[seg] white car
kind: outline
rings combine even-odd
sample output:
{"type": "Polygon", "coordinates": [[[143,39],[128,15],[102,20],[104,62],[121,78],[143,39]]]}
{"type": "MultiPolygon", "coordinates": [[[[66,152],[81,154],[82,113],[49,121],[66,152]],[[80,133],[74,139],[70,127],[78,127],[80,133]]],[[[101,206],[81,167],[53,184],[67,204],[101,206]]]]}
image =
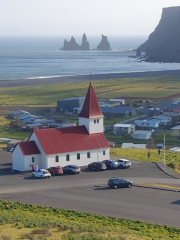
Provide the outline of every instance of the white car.
{"type": "Polygon", "coordinates": [[[33,178],[34,177],[42,178],[43,179],[47,177],[48,178],[52,177],[51,176],[50,172],[48,170],[44,169],[39,169],[38,171],[34,171],[32,174],[33,178]]]}
{"type": "Polygon", "coordinates": [[[161,108],[156,108],[157,111],[161,110],[159,109],[161,108]]]}
{"type": "Polygon", "coordinates": [[[178,105],[179,101],[173,101],[172,104],[176,105],[177,103],[178,105]]]}
{"type": "Polygon", "coordinates": [[[123,158],[116,160],[117,163],[118,161],[118,167],[121,168],[129,168],[131,166],[131,162],[129,160],[125,159],[121,159],[123,158]]]}
{"type": "Polygon", "coordinates": [[[149,130],[152,132],[154,132],[154,129],[149,130]]]}

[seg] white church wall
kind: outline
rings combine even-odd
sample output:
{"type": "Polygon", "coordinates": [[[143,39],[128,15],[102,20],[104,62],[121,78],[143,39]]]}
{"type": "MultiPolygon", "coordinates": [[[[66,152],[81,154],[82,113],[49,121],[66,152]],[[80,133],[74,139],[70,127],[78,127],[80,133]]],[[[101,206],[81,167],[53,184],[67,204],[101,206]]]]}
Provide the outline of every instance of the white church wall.
{"type": "Polygon", "coordinates": [[[36,144],[41,154],[40,153],[39,164],[39,168],[41,168],[45,169],[47,165],[47,158],[45,153],[36,136],[34,132],[29,139],[28,141],[34,141],[36,144]]]}
{"type": "Polygon", "coordinates": [[[36,166],[37,165],[38,165],[40,169],[40,162],[41,158],[40,154],[33,154],[35,155],[31,155],[25,156],[24,160],[25,162],[25,171],[29,171],[32,170],[32,165],[36,166]],[[33,163],[32,158],[34,158],[34,162],[33,163]]]}
{"type": "Polygon", "coordinates": [[[25,171],[25,166],[24,157],[19,147],[19,145],[17,145],[12,153],[12,170],[25,171]]]}
{"type": "Polygon", "coordinates": [[[103,133],[103,118],[97,118],[93,119],[83,118],[79,117],[79,124],[80,126],[85,125],[86,128],[89,133],[89,134],[98,133],[103,133]],[[99,120],[99,124],[98,122],[99,120]]]}
{"type": "Polygon", "coordinates": [[[109,150],[108,148],[106,149],[99,149],[87,151],[83,151],[67,153],[63,154],[56,154],[47,156],[48,161],[47,168],[49,167],[56,166],[60,166],[62,167],[66,165],[72,165],[85,166],[92,162],[101,161],[108,159],[109,159],[109,150]],[[80,158],[78,161],[77,157],[77,153],[80,153],[80,158]],[[69,154],[69,161],[66,160],[66,155],[69,154]],[[56,162],[56,156],[59,156],[59,162],[56,162]],[[87,153],[90,152],[90,158],[87,158],[87,153]],[[103,155],[103,151],[105,151],[105,155],[103,155]]]}

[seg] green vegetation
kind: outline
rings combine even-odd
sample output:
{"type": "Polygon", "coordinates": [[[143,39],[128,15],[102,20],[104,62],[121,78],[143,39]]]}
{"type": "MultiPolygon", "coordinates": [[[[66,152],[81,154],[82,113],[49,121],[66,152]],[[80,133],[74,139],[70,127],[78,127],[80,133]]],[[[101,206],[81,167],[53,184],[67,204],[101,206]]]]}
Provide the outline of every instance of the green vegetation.
{"type": "Polygon", "coordinates": [[[133,221],[125,219],[121,219],[114,217],[109,217],[67,210],[63,210],[55,208],[51,208],[29,204],[16,203],[4,200],[0,200],[0,236],[2,240],[14,240],[18,239],[41,240],[57,240],[61,239],[68,240],[133,240],[158,240],[160,239],[165,240],[180,239],[180,229],[173,227],[163,226],[155,224],[150,224],[139,221],[133,221]]]}
{"type": "MultiPolygon", "coordinates": [[[[164,160],[164,153],[162,149],[160,156],[158,153],[158,150],[156,149],[138,149],[128,148],[130,149],[122,148],[111,148],[110,153],[115,156],[125,158],[137,160],[152,162],[163,162],[164,160]],[[150,153],[150,157],[148,159],[148,152],[150,153]]],[[[180,153],[178,152],[177,152],[166,150],[165,153],[165,161],[167,166],[168,166],[175,171],[180,174],[180,153]]]]}
{"type": "Polygon", "coordinates": [[[12,139],[23,140],[30,136],[31,133],[29,132],[23,132],[22,130],[12,129],[8,127],[0,127],[0,137],[3,138],[8,138],[12,139]]]}
{"type": "MultiPolygon", "coordinates": [[[[153,93],[153,97],[163,97],[179,93],[180,87],[180,76],[170,76],[164,77],[150,77],[144,78],[122,79],[111,79],[106,80],[94,81],[93,84],[99,100],[108,100],[112,98],[127,96],[134,97],[144,97],[148,98],[152,97],[152,91],[153,93]]],[[[84,96],[86,94],[89,83],[87,82],[75,82],[71,83],[51,84],[21,87],[5,88],[0,89],[0,105],[3,106],[34,106],[38,107],[42,106],[51,107],[55,107],[57,100],[70,97],[84,96]]]]}

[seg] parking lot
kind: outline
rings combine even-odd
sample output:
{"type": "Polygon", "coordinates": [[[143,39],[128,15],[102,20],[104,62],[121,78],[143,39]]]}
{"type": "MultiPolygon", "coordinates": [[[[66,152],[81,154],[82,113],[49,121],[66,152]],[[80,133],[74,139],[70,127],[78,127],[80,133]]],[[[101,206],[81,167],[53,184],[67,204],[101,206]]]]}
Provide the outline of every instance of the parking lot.
{"type": "Polygon", "coordinates": [[[107,182],[110,177],[120,177],[131,180],[135,183],[149,183],[151,182],[165,184],[175,184],[176,186],[180,186],[180,179],[174,179],[164,173],[153,163],[149,163],[137,161],[132,161],[132,165],[130,169],[107,170],[101,172],[91,171],[84,167],[79,175],[70,175],[56,176],[49,179],[39,179],[31,177],[31,172],[21,173],[11,172],[11,153],[0,153],[0,194],[2,199],[21,202],[75,210],[110,216],[114,216],[122,218],[126,218],[145,221],[153,223],[166,224],[172,226],[180,227],[179,218],[180,193],[155,189],[132,186],[132,188],[116,189],[111,189],[107,186],[107,182]]]}

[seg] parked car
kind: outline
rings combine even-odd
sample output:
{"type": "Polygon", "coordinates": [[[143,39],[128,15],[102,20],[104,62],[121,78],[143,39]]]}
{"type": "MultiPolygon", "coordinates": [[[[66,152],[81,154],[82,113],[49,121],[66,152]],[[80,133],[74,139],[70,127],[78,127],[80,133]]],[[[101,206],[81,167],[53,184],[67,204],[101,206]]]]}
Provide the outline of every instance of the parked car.
{"type": "Polygon", "coordinates": [[[154,111],[154,108],[148,108],[147,111],[154,111]]]}
{"type": "Polygon", "coordinates": [[[113,160],[103,160],[105,161],[101,161],[106,165],[107,169],[117,169],[118,167],[118,162],[117,162],[113,160]]]}
{"type": "Polygon", "coordinates": [[[10,150],[11,154],[14,150],[14,148],[11,148],[10,150]]]}
{"type": "Polygon", "coordinates": [[[125,159],[121,159],[123,158],[116,160],[118,163],[118,167],[121,168],[129,168],[131,166],[131,162],[129,160],[125,159]]]}
{"type": "Polygon", "coordinates": [[[115,189],[120,188],[126,187],[131,188],[131,187],[133,184],[133,182],[129,180],[127,180],[120,178],[110,178],[108,181],[108,186],[115,189]]]}
{"type": "Polygon", "coordinates": [[[177,103],[178,105],[179,101],[173,101],[172,104],[176,105],[177,103]]]}
{"type": "Polygon", "coordinates": [[[33,178],[34,177],[42,178],[43,179],[47,177],[48,178],[52,177],[51,176],[51,174],[48,170],[44,169],[39,169],[38,171],[34,171],[32,174],[33,178]]]}
{"type": "Polygon", "coordinates": [[[155,110],[160,111],[160,108],[155,108],[155,110]]]}
{"type": "Polygon", "coordinates": [[[106,170],[106,166],[105,163],[101,162],[92,162],[94,163],[90,163],[88,166],[88,168],[94,170],[98,171],[102,170],[106,170]]]}
{"type": "Polygon", "coordinates": [[[154,129],[149,130],[152,132],[154,132],[154,129]]]}
{"type": "Polygon", "coordinates": [[[59,166],[54,166],[56,167],[51,167],[47,169],[51,174],[53,176],[58,175],[62,175],[63,173],[63,169],[59,166]]]}
{"type": "Polygon", "coordinates": [[[77,174],[79,174],[81,171],[80,167],[76,165],[67,165],[64,167],[62,167],[64,173],[77,174]]]}

